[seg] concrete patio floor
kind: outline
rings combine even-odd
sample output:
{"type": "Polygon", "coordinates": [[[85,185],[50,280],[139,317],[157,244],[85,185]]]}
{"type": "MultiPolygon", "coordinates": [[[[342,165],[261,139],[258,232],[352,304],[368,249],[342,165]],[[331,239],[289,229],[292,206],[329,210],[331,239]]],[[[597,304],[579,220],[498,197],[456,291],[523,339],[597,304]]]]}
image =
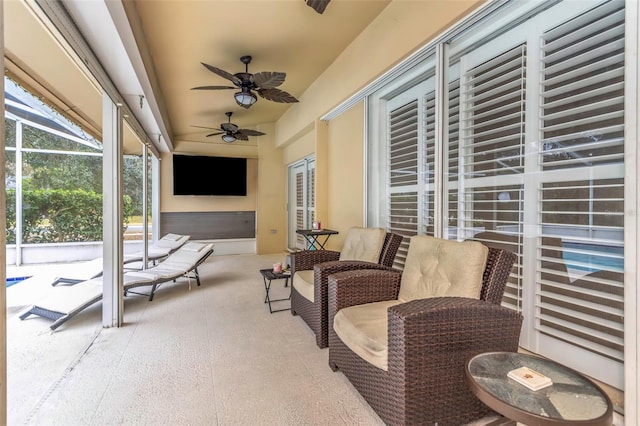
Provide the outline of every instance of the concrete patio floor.
{"type": "MultiPolygon", "coordinates": [[[[101,302],[91,306],[53,332],[49,328],[50,320],[38,317],[19,320],[18,314],[42,298],[59,297],[50,283],[61,272],[80,265],[38,265],[7,268],[7,276],[33,275],[31,279],[7,288],[8,425],[17,425],[331,425],[383,425],[382,421],[340,372],[332,372],[328,365],[328,351],[317,348],[314,335],[302,320],[286,311],[271,314],[264,302],[265,290],[259,270],[284,261],[285,253],[270,255],[239,255],[211,256],[200,268],[202,287],[184,279],[162,285],[152,303],[140,296],[125,297],[125,325],[120,328],[101,328],[101,302]]],[[[290,292],[281,279],[272,283],[272,298],[286,298],[290,292]]],[[[478,420],[474,425],[491,425],[496,416],[478,420]]],[[[289,301],[284,301],[274,308],[288,308],[289,301]]]]}

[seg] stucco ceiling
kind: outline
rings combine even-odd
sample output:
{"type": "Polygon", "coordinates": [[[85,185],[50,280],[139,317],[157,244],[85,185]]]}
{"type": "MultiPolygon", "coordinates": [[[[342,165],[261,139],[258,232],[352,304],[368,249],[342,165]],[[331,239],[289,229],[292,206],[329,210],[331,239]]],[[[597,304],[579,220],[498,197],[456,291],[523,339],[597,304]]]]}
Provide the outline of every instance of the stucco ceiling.
{"type": "MultiPolygon", "coordinates": [[[[255,137],[248,142],[237,141],[230,145],[223,143],[219,137],[204,137],[212,132],[192,126],[218,127],[227,120],[224,112],[233,111],[232,122],[243,128],[255,128],[264,123],[274,123],[292,104],[277,103],[261,98],[249,109],[240,108],[233,99],[234,90],[196,91],[192,87],[204,85],[231,85],[229,81],[207,70],[201,61],[235,74],[245,70],[239,58],[245,54],[254,57],[248,72],[275,71],[286,72],[286,81],[279,87],[304,102],[304,92],[392,0],[332,0],[323,14],[318,14],[301,0],[166,0],[160,1],[140,0],[108,1],[64,0],[63,4],[134,114],[138,113],[151,141],[168,139],[160,150],[171,150],[181,141],[230,146],[255,145],[255,137]],[[167,125],[148,125],[149,116],[156,121],[162,116],[167,125]],[[134,49],[139,63],[122,63],[131,61],[134,49]],[[145,102],[140,102],[140,95],[147,93],[145,102]]],[[[18,0],[5,3],[5,54],[8,72],[40,96],[47,99],[99,139],[101,131],[101,92],[95,80],[82,69],[83,60],[65,51],[65,42],[55,39],[55,31],[43,21],[35,3],[18,0]]],[[[126,129],[127,152],[135,152],[139,144],[130,130],[126,129]]]]}

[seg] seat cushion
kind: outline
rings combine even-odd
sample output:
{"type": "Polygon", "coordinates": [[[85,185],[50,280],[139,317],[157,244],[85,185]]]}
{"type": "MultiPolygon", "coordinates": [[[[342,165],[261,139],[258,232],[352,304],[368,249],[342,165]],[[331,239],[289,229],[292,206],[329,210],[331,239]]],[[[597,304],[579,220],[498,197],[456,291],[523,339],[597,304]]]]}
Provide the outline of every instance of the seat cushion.
{"type": "Polygon", "coordinates": [[[343,247],[341,251],[339,261],[352,260],[365,261],[374,263],[378,263],[387,232],[381,228],[371,228],[351,227],[348,231],[343,247]]]}
{"type": "Polygon", "coordinates": [[[311,302],[314,302],[314,270],[303,270],[295,272],[293,279],[293,286],[299,294],[300,293],[304,297],[311,302]]]}
{"type": "Polygon", "coordinates": [[[342,309],[336,313],[333,325],[335,332],[345,345],[364,360],[381,369],[387,371],[388,367],[388,338],[387,334],[388,324],[388,308],[401,303],[397,300],[391,300],[347,307],[342,309]]]}
{"type": "Polygon", "coordinates": [[[482,285],[482,280],[489,249],[480,242],[470,241],[460,242],[436,238],[429,236],[421,235],[412,237],[402,277],[398,299],[404,302],[417,299],[436,297],[453,296],[475,298],[479,298],[482,285]]]}

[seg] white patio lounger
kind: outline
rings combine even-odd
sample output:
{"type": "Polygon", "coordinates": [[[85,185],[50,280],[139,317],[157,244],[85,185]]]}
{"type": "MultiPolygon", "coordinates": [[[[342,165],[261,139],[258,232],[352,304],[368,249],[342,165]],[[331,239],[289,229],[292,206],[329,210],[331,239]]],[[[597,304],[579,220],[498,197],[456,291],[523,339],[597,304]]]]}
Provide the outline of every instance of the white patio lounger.
{"type": "MultiPolygon", "coordinates": [[[[53,287],[60,283],[69,284],[75,284],[93,279],[102,275],[103,269],[103,258],[100,257],[89,261],[79,263],[71,267],[66,271],[64,276],[56,277],[52,283],[53,287]]],[[[184,245],[189,240],[190,236],[174,234],[169,233],[164,236],[154,244],[149,246],[148,251],[148,260],[155,262],[167,256],[184,245]]],[[[143,260],[143,252],[139,251],[134,253],[124,255],[124,264],[135,262],[139,262],[143,260]]]]}
{"type": "MultiPolygon", "coordinates": [[[[55,297],[40,301],[37,305],[33,305],[28,309],[22,312],[19,317],[22,321],[31,315],[35,315],[53,320],[53,324],[50,325],[50,329],[54,330],[83,310],[101,300],[103,296],[103,277],[99,277],[83,282],[79,285],[69,286],[61,286],[56,288],[55,297]]],[[[141,280],[144,278],[125,277],[124,282],[130,284],[135,280],[141,280]]]]}
{"type": "Polygon", "coordinates": [[[132,278],[128,285],[126,282],[124,286],[125,296],[129,293],[141,294],[131,290],[133,288],[146,285],[151,285],[152,287],[149,293],[143,295],[148,295],[150,301],[153,300],[154,295],[159,285],[165,282],[173,281],[182,276],[196,279],[197,286],[201,285],[197,267],[207,259],[213,252],[213,244],[206,244],[193,242],[189,242],[172,254],[159,264],[150,268],[139,271],[128,271],[123,276],[132,278]],[[151,283],[146,282],[145,279],[151,281],[151,283]]]}
{"type": "MultiPolygon", "coordinates": [[[[128,272],[123,275],[123,286],[125,293],[134,293],[130,289],[141,286],[153,286],[148,298],[151,302],[158,286],[165,282],[174,280],[193,272],[199,287],[200,281],[197,267],[207,259],[213,252],[213,244],[189,243],[172,254],[160,264],[147,270],[139,272],[128,272]]],[[[22,312],[18,317],[23,320],[32,315],[40,316],[54,321],[50,328],[54,330],[83,310],[101,300],[103,296],[103,282],[101,276],[72,286],[62,286],[55,288],[56,297],[41,301],[22,312]]]]}

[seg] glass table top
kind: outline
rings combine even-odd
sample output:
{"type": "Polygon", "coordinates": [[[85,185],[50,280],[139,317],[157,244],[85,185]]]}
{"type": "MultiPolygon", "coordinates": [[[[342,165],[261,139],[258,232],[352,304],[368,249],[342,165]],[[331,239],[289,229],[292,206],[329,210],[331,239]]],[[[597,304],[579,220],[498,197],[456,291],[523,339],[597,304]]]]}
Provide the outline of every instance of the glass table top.
{"type": "Polygon", "coordinates": [[[467,365],[467,375],[479,389],[475,389],[474,393],[490,407],[515,420],[513,413],[521,414],[527,417],[554,420],[569,424],[578,424],[585,422],[592,424],[612,424],[612,405],[607,395],[589,379],[574,371],[555,362],[527,354],[504,352],[495,352],[478,355],[470,359],[467,365]],[[524,365],[550,378],[553,385],[534,391],[508,377],[508,372],[524,365]],[[490,404],[478,395],[477,390],[503,404],[508,414],[490,404]],[[600,418],[602,422],[592,423],[600,418]]]}

